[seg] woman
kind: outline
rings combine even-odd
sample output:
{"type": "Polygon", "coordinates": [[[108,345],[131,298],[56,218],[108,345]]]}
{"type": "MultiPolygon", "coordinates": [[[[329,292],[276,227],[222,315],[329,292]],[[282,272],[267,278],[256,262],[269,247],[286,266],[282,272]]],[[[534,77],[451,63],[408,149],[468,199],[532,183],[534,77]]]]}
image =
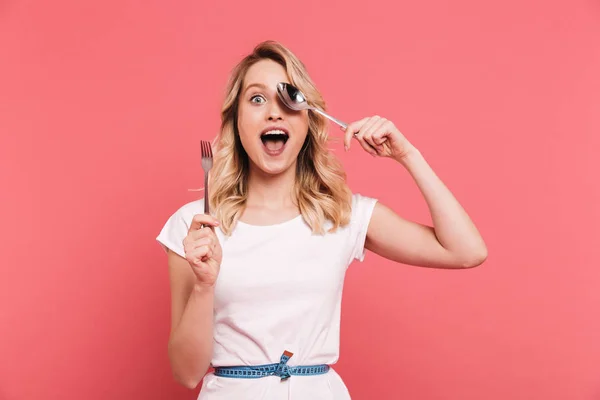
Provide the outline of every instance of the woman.
{"type": "Polygon", "coordinates": [[[366,151],[375,156],[393,158],[410,173],[422,192],[431,212],[434,228],[405,220],[375,199],[352,193],[347,186],[343,169],[327,148],[328,122],[317,113],[289,110],[277,99],[276,86],[278,82],[288,82],[299,88],[311,104],[324,108],[324,102],[300,61],[286,48],[275,42],[260,43],[232,72],[223,109],[221,130],[215,142],[215,163],[211,173],[209,200],[215,215],[204,215],[202,200],[187,203],[170,217],[157,239],[167,251],[172,295],[172,314],[169,355],[175,379],[189,388],[195,388],[212,365],[216,371],[205,375],[199,399],[331,399],[342,400],[351,398],[343,382],[331,366],[338,358],[341,295],[346,268],[355,259],[364,260],[365,248],[398,263],[437,268],[469,268],[481,264],[487,256],[485,243],[464,210],[431,169],[421,154],[399,131],[391,121],[375,116],[351,123],[343,134],[346,151],[354,140],[366,151]]]}

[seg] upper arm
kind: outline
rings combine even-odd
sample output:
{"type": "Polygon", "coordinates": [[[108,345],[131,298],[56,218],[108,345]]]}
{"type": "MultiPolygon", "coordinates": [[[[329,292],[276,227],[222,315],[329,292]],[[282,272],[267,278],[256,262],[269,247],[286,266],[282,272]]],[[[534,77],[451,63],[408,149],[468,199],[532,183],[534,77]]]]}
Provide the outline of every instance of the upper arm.
{"type": "Polygon", "coordinates": [[[190,296],[192,292],[195,281],[195,276],[188,262],[185,258],[185,253],[183,245],[183,240],[187,234],[194,215],[201,211],[201,201],[197,201],[187,204],[181,207],[169,217],[156,239],[166,253],[169,273],[171,301],[171,319],[170,336],[172,336],[181,319],[190,296]]]}
{"type": "Polygon", "coordinates": [[[172,335],[182,316],[189,298],[193,289],[195,280],[195,276],[187,260],[171,250],[168,250],[168,263],[170,284],[171,300],[171,326],[170,335],[172,335]]]}
{"type": "Polygon", "coordinates": [[[456,268],[456,263],[451,253],[442,246],[438,240],[432,227],[406,220],[398,215],[388,207],[378,202],[375,206],[369,223],[365,245],[367,249],[387,259],[405,264],[433,268],[456,268]]]}

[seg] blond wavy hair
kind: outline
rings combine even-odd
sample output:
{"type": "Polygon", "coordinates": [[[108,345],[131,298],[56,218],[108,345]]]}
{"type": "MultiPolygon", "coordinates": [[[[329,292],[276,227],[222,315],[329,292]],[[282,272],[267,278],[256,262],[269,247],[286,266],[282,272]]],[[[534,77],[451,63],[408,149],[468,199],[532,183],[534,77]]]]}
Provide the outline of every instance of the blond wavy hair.
{"type": "MultiPolygon", "coordinates": [[[[245,208],[248,192],[249,159],[240,141],[237,125],[239,98],[245,76],[249,68],[258,61],[266,59],[273,60],[285,68],[291,84],[299,88],[305,95],[309,104],[325,110],[325,102],[308,74],[304,64],[288,49],[276,41],[266,41],[257,45],[252,52],[240,61],[233,70],[230,76],[221,113],[221,125],[219,133],[214,141],[214,164],[210,174],[210,188],[209,201],[222,230],[226,235],[230,235],[245,208]]],[[[328,150],[328,121],[317,113],[309,112],[308,135],[299,153],[294,188],[295,199],[304,220],[311,228],[314,233],[325,234],[325,222],[330,221],[332,225],[327,231],[331,232],[349,223],[351,211],[352,194],[346,182],[346,174],[337,158],[328,150]]]]}

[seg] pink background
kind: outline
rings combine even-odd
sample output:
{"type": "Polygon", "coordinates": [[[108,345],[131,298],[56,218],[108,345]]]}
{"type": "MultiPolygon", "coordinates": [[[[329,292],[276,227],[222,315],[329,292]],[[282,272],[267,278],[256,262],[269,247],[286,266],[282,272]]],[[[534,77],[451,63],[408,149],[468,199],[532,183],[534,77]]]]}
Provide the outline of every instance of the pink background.
{"type": "MultiPolygon", "coordinates": [[[[489,246],[489,260],[479,268],[462,271],[430,270],[395,264],[373,255],[349,269],[343,309],[341,359],[337,367],[355,399],[476,400],[577,400],[600,399],[600,177],[600,4],[592,1],[449,1],[287,2],[121,1],[4,1],[0,3],[0,153],[2,273],[0,280],[0,400],[43,399],[194,399],[197,393],[180,387],[171,379],[166,350],[169,322],[169,287],[165,255],[154,240],[169,214],[201,194],[187,189],[202,187],[198,140],[214,138],[226,78],[232,66],[260,40],[279,39],[299,55],[322,91],[334,116],[349,121],[376,114],[390,118],[419,149],[475,219],[489,246]]],[[[352,190],[378,198],[406,217],[428,223],[428,210],[407,173],[389,160],[373,159],[356,146],[346,155],[340,143],[332,145],[347,167],[352,190]]],[[[341,137],[335,126],[331,135],[341,137]]]]}

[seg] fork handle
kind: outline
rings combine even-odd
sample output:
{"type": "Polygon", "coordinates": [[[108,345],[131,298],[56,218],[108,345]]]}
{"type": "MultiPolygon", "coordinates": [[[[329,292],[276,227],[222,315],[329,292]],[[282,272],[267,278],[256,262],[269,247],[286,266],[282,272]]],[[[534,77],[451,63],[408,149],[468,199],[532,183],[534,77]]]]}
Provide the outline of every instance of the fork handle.
{"type": "Polygon", "coordinates": [[[205,171],[205,175],[204,179],[205,183],[204,198],[204,214],[210,214],[209,206],[209,202],[208,183],[208,173],[209,172],[205,171]]]}

